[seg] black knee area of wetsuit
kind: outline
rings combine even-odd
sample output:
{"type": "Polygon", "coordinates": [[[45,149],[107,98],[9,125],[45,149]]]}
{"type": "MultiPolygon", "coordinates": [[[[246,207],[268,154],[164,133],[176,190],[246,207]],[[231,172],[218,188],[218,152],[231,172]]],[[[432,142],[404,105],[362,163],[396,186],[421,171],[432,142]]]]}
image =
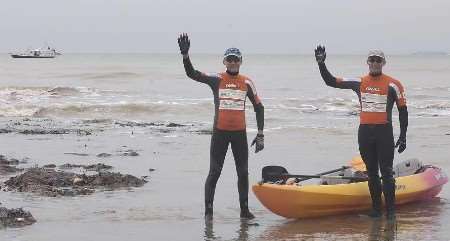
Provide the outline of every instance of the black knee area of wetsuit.
{"type": "Polygon", "coordinates": [[[212,203],[214,199],[216,185],[219,178],[221,174],[222,168],[222,166],[218,165],[211,165],[210,168],[205,184],[205,202],[213,204],[212,203]]]}
{"type": "Polygon", "coordinates": [[[223,163],[221,164],[219,160],[219,162],[211,161],[209,173],[208,174],[206,183],[211,186],[215,187],[218,180],[221,174],[222,169],[223,167],[223,163]]]}
{"type": "Polygon", "coordinates": [[[248,178],[248,170],[246,170],[242,168],[240,169],[238,169],[237,172],[238,179],[245,178],[249,179],[248,178]]]}
{"type": "Polygon", "coordinates": [[[377,211],[381,211],[381,194],[382,190],[381,183],[379,180],[379,178],[371,178],[373,179],[369,179],[368,183],[369,191],[371,195],[372,204],[372,208],[377,211]]]}
{"type": "Polygon", "coordinates": [[[392,164],[392,159],[388,159],[390,160],[385,162],[380,162],[380,166],[381,176],[383,188],[383,192],[385,200],[386,210],[389,213],[394,213],[395,209],[395,179],[393,175],[394,174],[392,164]]]}
{"type": "Polygon", "coordinates": [[[206,178],[212,178],[210,179],[216,180],[220,177],[222,169],[223,168],[219,167],[213,166],[215,167],[210,167],[209,174],[208,172],[208,177],[206,178]]]}
{"type": "Polygon", "coordinates": [[[393,213],[395,210],[395,180],[393,176],[391,175],[385,175],[387,176],[382,176],[383,184],[383,192],[385,200],[386,210],[389,213],[393,213]]]}
{"type": "Polygon", "coordinates": [[[377,172],[374,172],[373,169],[370,173],[369,170],[367,174],[369,179],[372,180],[378,180],[380,178],[377,172]]]}
{"type": "Polygon", "coordinates": [[[383,169],[382,176],[383,185],[387,184],[388,185],[393,185],[395,184],[395,180],[393,176],[393,172],[392,167],[385,167],[387,168],[383,169]]]}

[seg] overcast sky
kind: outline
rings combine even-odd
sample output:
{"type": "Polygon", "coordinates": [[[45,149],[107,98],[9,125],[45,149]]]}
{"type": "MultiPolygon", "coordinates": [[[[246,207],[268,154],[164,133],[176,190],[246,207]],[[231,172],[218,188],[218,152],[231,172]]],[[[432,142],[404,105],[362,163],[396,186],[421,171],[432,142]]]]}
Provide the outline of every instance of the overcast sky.
{"type": "Polygon", "coordinates": [[[63,52],[152,52],[175,53],[179,50],[176,41],[178,33],[189,32],[191,39],[191,50],[200,53],[220,53],[227,47],[238,47],[246,53],[287,53],[298,54],[311,53],[316,44],[321,43],[326,45],[329,53],[365,54],[368,49],[379,48],[391,54],[399,54],[420,51],[450,51],[450,0],[444,0],[310,0],[113,0],[1,0],[0,15],[0,52],[8,52],[33,46],[38,47],[47,42],[63,52]]]}

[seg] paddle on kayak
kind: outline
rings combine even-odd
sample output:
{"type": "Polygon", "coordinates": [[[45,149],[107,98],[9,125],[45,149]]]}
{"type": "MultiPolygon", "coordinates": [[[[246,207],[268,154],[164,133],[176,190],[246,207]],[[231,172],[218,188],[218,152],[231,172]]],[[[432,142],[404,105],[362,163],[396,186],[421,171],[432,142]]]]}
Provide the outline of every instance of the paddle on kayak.
{"type": "Polygon", "coordinates": [[[279,166],[265,166],[262,170],[262,183],[267,182],[279,182],[283,183],[289,178],[297,178],[296,182],[300,182],[314,178],[324,178],[324,177],[332,179],[342,179],[358,181],[367,181],[367,178],[363,177],[359,177],[337,176],[326,176],[329,174],[339,172],[353,167],[349,166],[344,166],[340,168],[327,171],[323,172],[313,175],[300,175],[290,174],[285,167],[279,166]]]}

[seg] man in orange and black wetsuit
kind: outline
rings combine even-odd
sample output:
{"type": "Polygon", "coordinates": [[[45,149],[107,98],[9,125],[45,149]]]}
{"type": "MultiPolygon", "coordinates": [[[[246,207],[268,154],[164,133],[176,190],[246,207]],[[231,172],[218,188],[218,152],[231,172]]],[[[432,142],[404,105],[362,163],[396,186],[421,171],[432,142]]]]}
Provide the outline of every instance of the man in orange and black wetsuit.
{"type": "Polygon", "coordinates": [[[215,112],[214,123],[210,149],[210,170],[205,185],[205,218],[211,219],[213,214],[213,203],[216,184],[220,176],[226,154],[230,143],[235,161],[236,169],[238,177],[238,189],[241,212],[240,217],[250,219],[255,218],[248,208],[248,192],[249,188],[248,177],[248,150],[245,115],[245,104],[247,96],[252,103],[256,114],[258,133],[251,145],[256,144],[255,152],[258,152],[264,148],[264,137],[263,133],[264,123],[264,108],[257,93],[253,82],[246,76],[239,74],[239,69],[242,62],[242,57],[239,49],[235,48],[226,49],[223,62],[226,67],[226,72],[215,74],[205,74],[194,69],[191,63],[188,53],[190,45],[190,41],[187,34],[182,34],[178,39],[181,54],[183,55],[183,63],[187,76],[196,81],[207,84],[211,87],[214,96],[215,112]]]}
{"type": "Polygon", "coordinates": [[[367,63],[369,67],[369,74],[360,78],[336,78],[330,74],[325,65],[326,54],[324,46],[318,46],[315,50],[315,56],[318,63],[321,75],[327,85],[335,88],[346,89],[351,89],[358,95],[360,104],[360,124],[358,132],[358,140],[360,153],[368,171],[369,178],[368,185],[372,200],[372,210],[368,215],[372,217],[381,217],[381,192],[383,191],[388,219],[395,219],[395,180],[393,177],[393,168],[394,150],[397,146],[399,154],[404,151],[406,147],[406,135],[408,123],[408,114],[404,89],[400,82],[382,73],[382,68],[385,64],[386,60],[383,52],[378,50],[370,51],[368,56],[367,63]],[[395,102],[399,111],[400,133],[399,139],[394,147],[394,142],[392,122],[392,109],[395,102]],[[380,169],[383,183],[382,186],[379,176],[380,169]]]}

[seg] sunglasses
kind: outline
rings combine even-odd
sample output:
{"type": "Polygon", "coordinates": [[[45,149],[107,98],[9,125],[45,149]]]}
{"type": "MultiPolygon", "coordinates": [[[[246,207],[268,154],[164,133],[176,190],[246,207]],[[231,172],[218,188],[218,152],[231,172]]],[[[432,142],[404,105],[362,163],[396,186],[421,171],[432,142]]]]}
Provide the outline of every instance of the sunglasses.
{"type": "Polygon", "coordinates": [[[368,62],[373,63],[383,63],[383,59],[380,57],[373,56],[375,57],[370,57],[368,58],[368,62]]]}
{"type": "Polygon", "coordinates": [[[241,60],[242,59],[237,56],[233,55],[230,55],[226,57],[225,60],[230,63],[233,62],[240,62],[241,60]]]}

